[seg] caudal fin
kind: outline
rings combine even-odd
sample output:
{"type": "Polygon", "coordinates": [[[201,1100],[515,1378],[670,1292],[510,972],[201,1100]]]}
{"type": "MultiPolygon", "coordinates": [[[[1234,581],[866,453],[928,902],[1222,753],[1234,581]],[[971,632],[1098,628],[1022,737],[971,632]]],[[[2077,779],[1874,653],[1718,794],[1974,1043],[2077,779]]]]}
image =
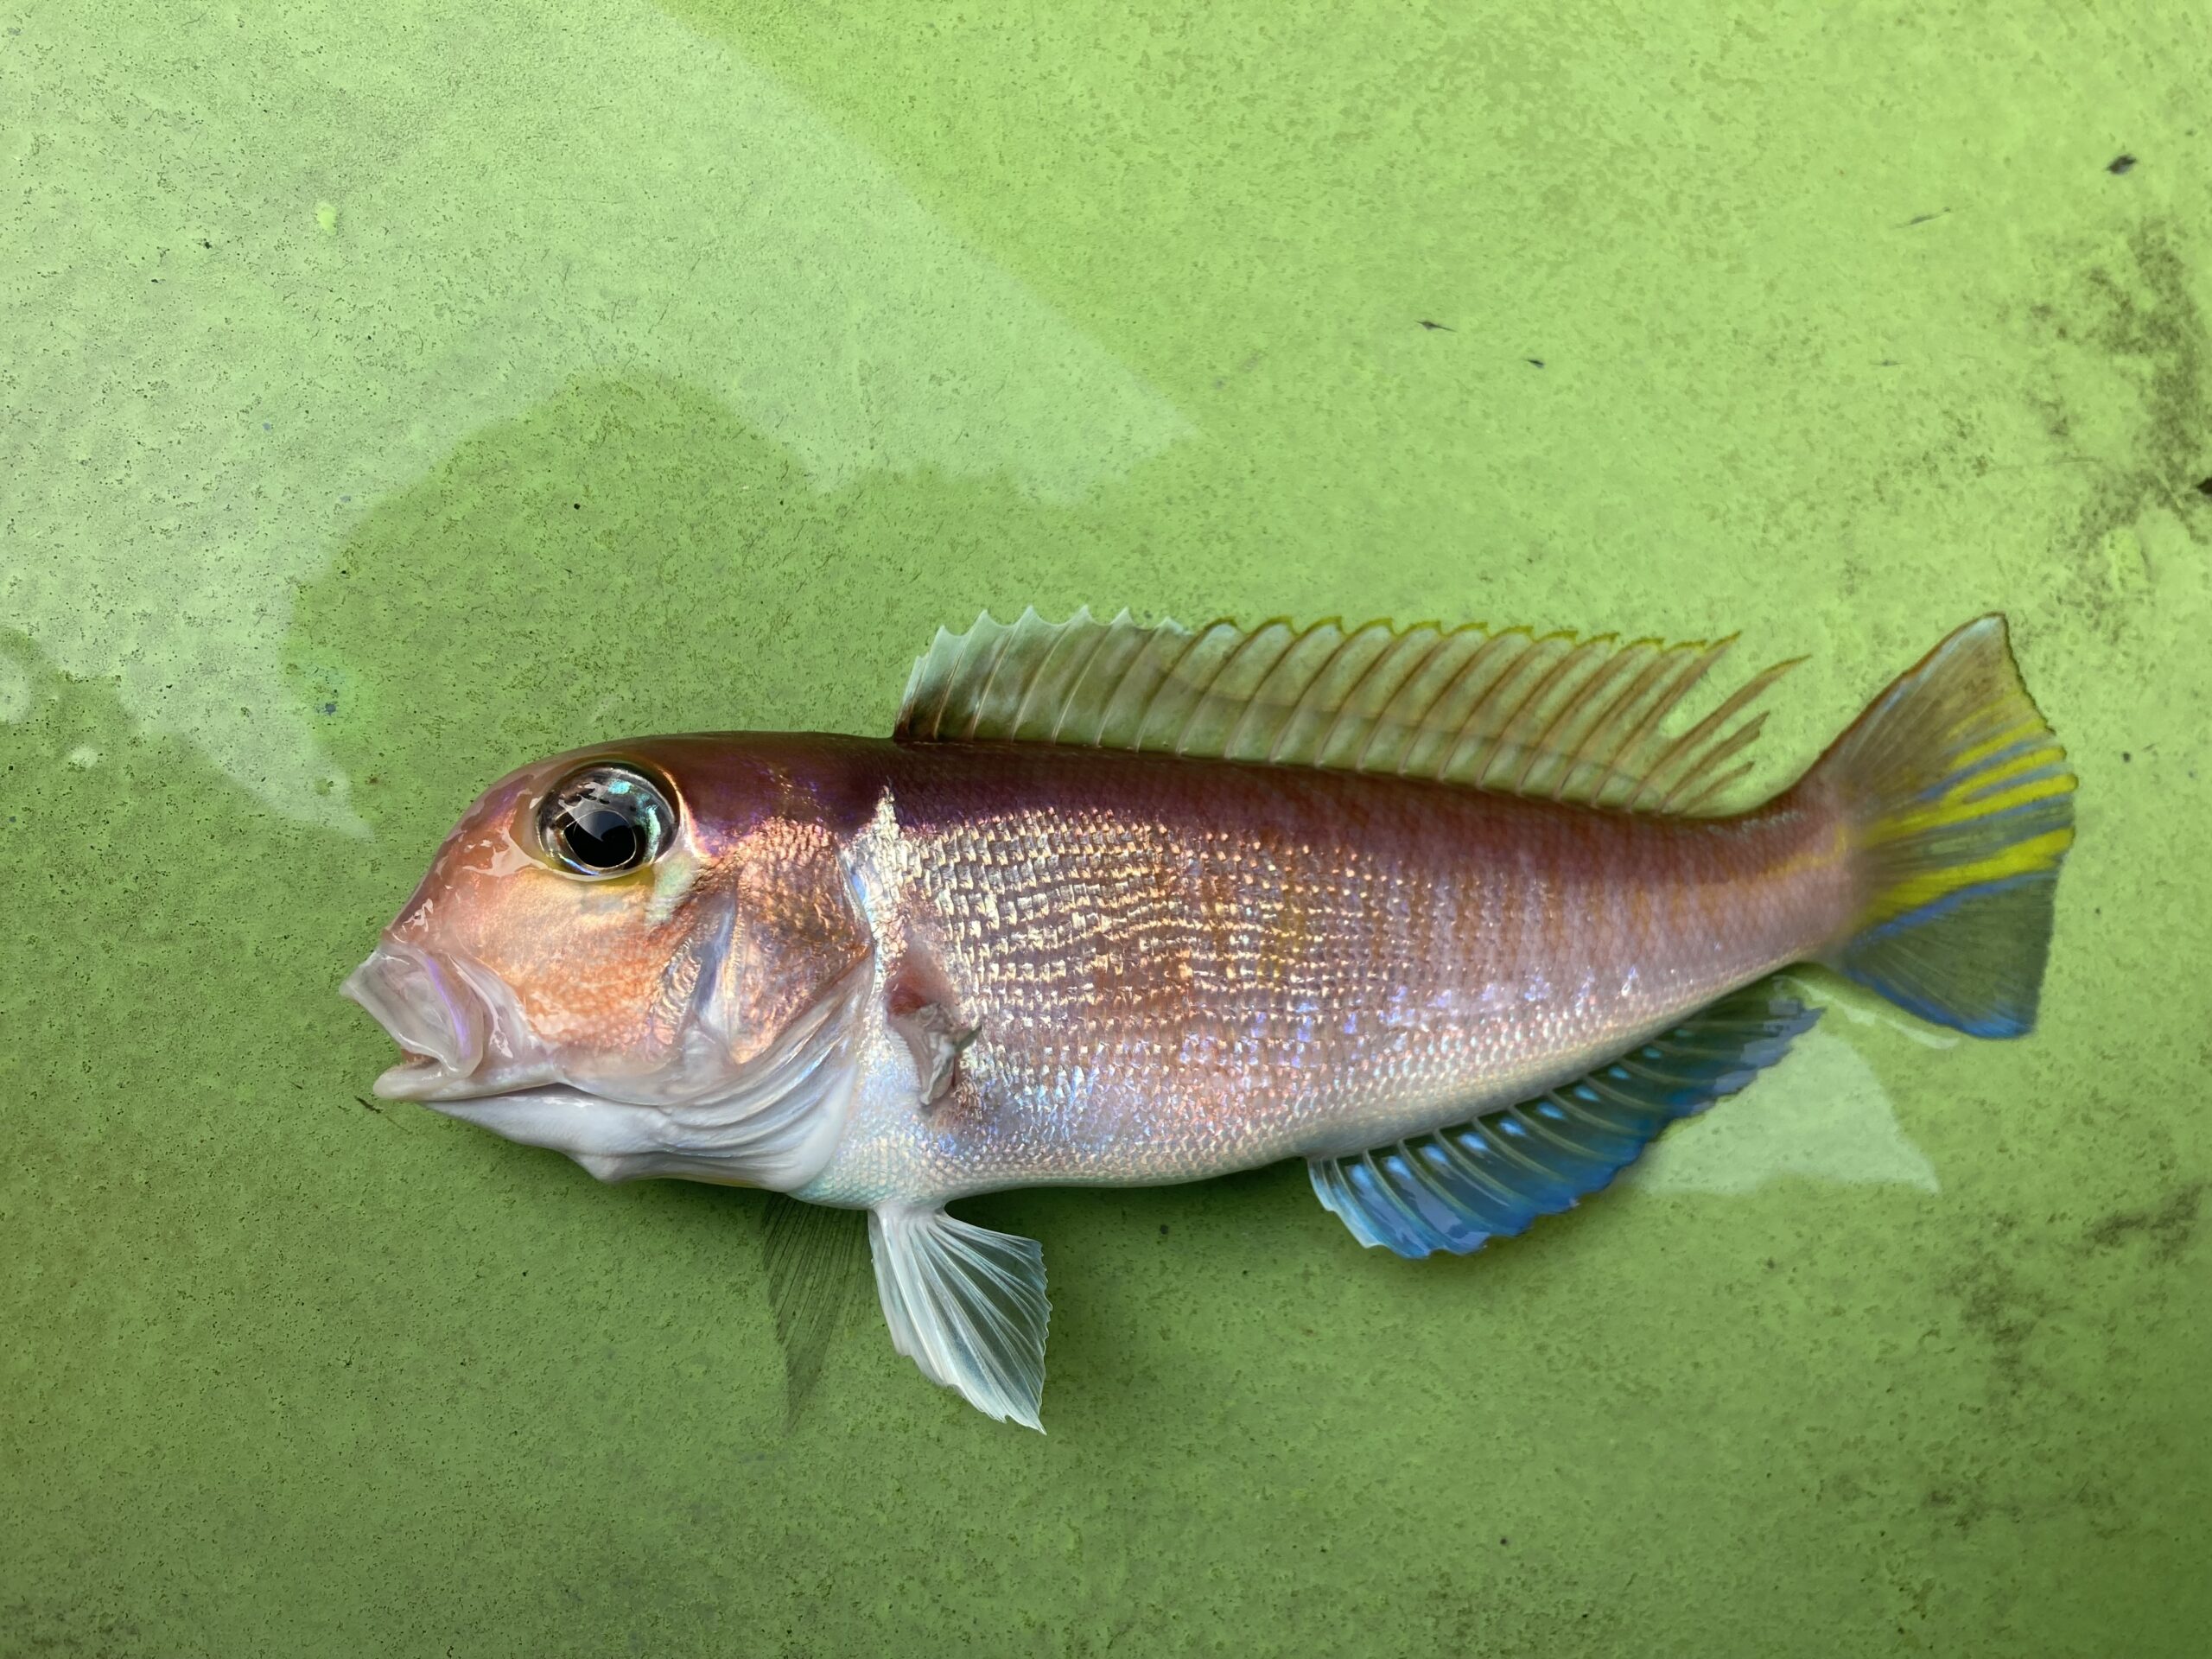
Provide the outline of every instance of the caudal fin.
{"type": "Polygon", "coordinates": [[[1822,960],[1919,1016],[1979,1036],[2011,1038],[2033,1028],[2046,959],[2058,869],[2073,837],[2072,793],[2077,785],[2061,747],[2024,686],[2011,653],[2004,618],[1990,614],[1960,628],[1885,692],[1833,747],[1808,780],[1829,791],[1849,823],[1859,871],[1858,912],[1846,937],[1822,960]]]}

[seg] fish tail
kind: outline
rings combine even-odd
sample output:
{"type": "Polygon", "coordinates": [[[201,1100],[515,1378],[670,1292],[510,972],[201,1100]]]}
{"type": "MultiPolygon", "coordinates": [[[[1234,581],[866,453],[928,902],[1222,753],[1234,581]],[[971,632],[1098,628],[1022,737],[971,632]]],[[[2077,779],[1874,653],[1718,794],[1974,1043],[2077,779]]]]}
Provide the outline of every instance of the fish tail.
{"type": "Polygon", "coordinates": [[[1920,1017],[1981,1037],[2017,1037],[2033,1028],[2046,960],[2058,869],[2073,839],[2073,775],[2063,750],[2019,677],[2002,615],[1988,615],[1960,628],[1891,685],[1833,746],[1808,779],[1841,813],[1854,874],[1855,913],[1822,962],[1920,1017]]]}

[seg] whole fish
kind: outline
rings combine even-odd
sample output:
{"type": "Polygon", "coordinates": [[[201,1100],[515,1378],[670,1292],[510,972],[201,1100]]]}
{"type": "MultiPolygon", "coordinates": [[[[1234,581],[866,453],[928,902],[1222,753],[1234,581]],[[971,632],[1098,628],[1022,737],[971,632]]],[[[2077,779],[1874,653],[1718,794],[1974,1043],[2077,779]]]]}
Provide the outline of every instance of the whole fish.
{"type": "Polygon", "coordinates": [[[1047,1312],[1040,1247],[950,1217],[948,1201],[1020,1185],[1178,1183],[1301,1156],[1320,1200],[1363,1243],[1410,1256],[1472,1250],[1604,1187],[1671,1122],[1744,1086],[1815,1019],[1777,971],[1820,963],[1927,1020],[1986,1038],[2021,1035],[2034,1023],[2075,779],[2017,673],[2000,616],[1967,624],[1893,683],[1794,785],[1750,810],[1720,811],[1764,717],[1749,711],[1788,663],[1719,697],[1708,673],[1727,646],[1438,627],[1145,625],[1031,613],[939,637],[915,669],[893,737],[695,734],[603,744],[524,766],[472,804],[379,944],[345,986],[405,1051],[375,1089],[572,1157],[603,1180],[663,1176],[772,1188],[813,1205],[865,1210],[880,1300],[897,1348],[993,1417],[1038,1427],[1047,1312]]]}

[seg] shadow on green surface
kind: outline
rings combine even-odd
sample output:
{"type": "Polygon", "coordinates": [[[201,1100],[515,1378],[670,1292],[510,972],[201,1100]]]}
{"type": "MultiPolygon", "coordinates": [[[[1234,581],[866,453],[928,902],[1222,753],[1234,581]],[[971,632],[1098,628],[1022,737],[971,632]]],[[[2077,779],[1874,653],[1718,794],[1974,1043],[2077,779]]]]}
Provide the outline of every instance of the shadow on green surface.
{"type": "Polygon", "coordinates": [[[767,728],[887,730],[911,659],[860,661],[830,618],[906,619],[916,653],[942,623],[973,620],[972,577],[951,594],[936,585],[939,569],[998,571],[997,590],[1049,602],[1078,577],[1058,556],[1066,516],[1002,487],[931,476],[875,477],[830,495],[815,492],[789,457],[712,397],[671,380],[579,383],[519,418],[481,429],[413,486],[378,503],[323,575],[299,588],[285,666],[359,791],[363,816],[424,854],[475,790],[522,760],[600,739],[651,731],[767,728]]]}

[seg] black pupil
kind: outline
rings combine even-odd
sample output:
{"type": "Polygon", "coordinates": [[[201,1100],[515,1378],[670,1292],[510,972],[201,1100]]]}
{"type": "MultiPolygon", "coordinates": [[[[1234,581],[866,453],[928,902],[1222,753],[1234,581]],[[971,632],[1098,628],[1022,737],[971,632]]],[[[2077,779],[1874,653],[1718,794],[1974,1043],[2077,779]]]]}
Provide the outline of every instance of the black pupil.
{"type": "Polygon", "coordinates": [[[560,833],[565,851],[581,865],[594,870],[623,869],[643,860],[644,838],[630,809],[603,801],[583,801],[566,807],[560,820],[560,833]]]}

